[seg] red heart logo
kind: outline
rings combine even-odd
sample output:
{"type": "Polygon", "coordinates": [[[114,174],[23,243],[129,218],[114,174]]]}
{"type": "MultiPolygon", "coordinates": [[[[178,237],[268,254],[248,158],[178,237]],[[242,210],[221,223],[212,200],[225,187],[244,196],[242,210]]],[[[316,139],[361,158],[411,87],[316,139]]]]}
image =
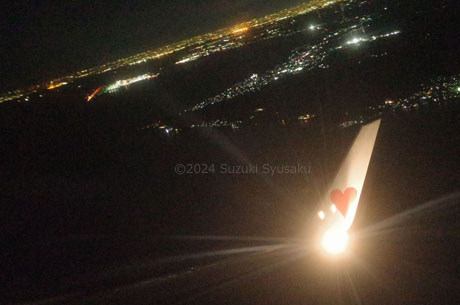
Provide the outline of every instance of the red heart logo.
{"type": "Polygon", "coordinates": [[[348,210],[349,204],[355,200],[357,196],[357,192],[355,188],[351,187],[349,187],[342,193],[340,190],[336,189],[331,192],[330,198],[332,202],[344,217],[346,217],[346,214],[348,210]]]}

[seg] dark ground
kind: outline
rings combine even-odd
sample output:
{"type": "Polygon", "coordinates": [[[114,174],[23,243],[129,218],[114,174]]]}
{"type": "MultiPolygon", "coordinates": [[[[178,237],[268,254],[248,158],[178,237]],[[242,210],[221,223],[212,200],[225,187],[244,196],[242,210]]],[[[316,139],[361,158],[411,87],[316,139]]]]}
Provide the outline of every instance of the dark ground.
{"type": "MultiPolygon", "coordinates": [[[[69,134],[60,122],[58,126],[49,126],[54,136],[29,134],[27,145],[17,152],[9,151],[2,189],[6,204],[2,205],[2,271],[4,300],[15,301],[42,298],[75,291],[99,291],[169,272],[184,269],[183,264],[173,264],[165,269],[143,264],[167,255],[199,252],[205,249],[224,249],[249,244],[230,242],[181,241],[164,237],[174,235],[212,235],[294,237],[302,234],[315,213],[318,190],[324,189],[357,129],[342,130],[332,127],[320,128],[320,124],[304,129],[242,131],[236,134],[216,132],[152,141],[151,137],[99,134],[88,127],[69,134]],[[254,163],[289,164],[303,163],[312,165],[312,173],[308,175],[243,176],[218,174],[178,176],[173,172],[176,163],[241,164],[241,160],[228,151],[229,144],[254,163]],[[18,152],[24,156],[25,151],[33,151],[26,159],[14,157],[18,152]],[[126,149],[126,141],[138,149],[126,149]],[[99,145],[102,136],[109,139],[99,145]]],[[[384,117],[369,170],[357,218],[356,230],[420,204],[458,190],[459,180],[458,127],[458,105],[413,113],[391,115],[384,117]]],[[[364,256],[371,269],[376,268],[380,284],[371,281],[347,262],[340,266],[352,273],[364,302],[394,303],[401,298],[428,304],[455,304],[456,288],[459,277],[458,208],[440,206],[435,215],[415,222],[420,228],[414,231],[412,225],[399,232],[365,240],[365,245],[360,244],[358,254],[364,256]],[[388,285],[393,293],[388,296],[381,284],[388,285]]],[[[313,264],[308,257],[250,281],[251,286],[230,286],[231,296],[243,302],[266,303],[269,299],[274,303],[315,299],[321,304],[329,299],[324,293],[332,275],[307,266],[295,267],[299,264],[313,264]]],[[[180,286],[145,285],[139,294],[138,289],[118,292],[110,303],[121,297],[120,304],[126,303],[133,292],[141,303],[157,303],[156,295],[160,290],[163,302],[178,301],[188,286],[179,281],[180,286]]],[[[253,256],[241,255],[220,269],[188,278],[191,285],[197,285],[195,292],[200,292],[214,286],[207,284],[200,289],[196,281],[213,281],[229,272],[246,272],[246,267],[235,262],[253,256]]],[[[280,255],[276,260],[269,255],[259,254],[258,264],[272,263],[287,256],[280,255]]],[[[209,259],[192,261],[192,266],[209,263],[209,259]]],[[[231,301],[226,296],[218,301],[231,301]]],[[[70,117],[79,117],[74,110],[70,117]]]]}

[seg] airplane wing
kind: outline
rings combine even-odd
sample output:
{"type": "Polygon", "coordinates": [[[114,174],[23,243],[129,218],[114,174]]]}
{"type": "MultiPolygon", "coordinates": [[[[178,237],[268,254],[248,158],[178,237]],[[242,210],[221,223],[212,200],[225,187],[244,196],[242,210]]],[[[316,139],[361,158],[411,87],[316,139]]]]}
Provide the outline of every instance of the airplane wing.
{"type": "Polygon", "coordinates": [[[352,225],[354,220],[366,175],[381,120],[380,119],[362,127],[328,191],[327,192],[322,202],[323,211],[319,213],[320,218],[324,219],[327,223],[327,227],[336,229],[345,232],[349,230],[352,225]]]}

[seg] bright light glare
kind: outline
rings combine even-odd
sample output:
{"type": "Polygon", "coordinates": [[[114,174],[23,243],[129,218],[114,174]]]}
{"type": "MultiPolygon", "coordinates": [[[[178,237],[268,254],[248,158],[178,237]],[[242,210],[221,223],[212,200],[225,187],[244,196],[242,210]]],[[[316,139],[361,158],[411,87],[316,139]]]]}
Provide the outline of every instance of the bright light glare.
{"type": "Polygon", "coordinates": [[[362,38],[353,38],[353,39],[347,42],[347,44],[357,44],[362,41],[364,41],[364,39],[362,38]]]}
{"type": "Polygon", "coordinates": [[[332,203],[331,208],[332,213],[335,213],[337,210],[337,208],[334,203],[333,205],[332,203]]]}
{"type": "Polygon", "coordinates": [[[320,211],[318,214],[319,218],[322,220],[326,219],[325,218],[325,214],[324,211],[320,211]]]}
{"type": "Polygon", "coordinates": [[[324,233],[322,241],[322,245],[325,251],[331,254],[338,254],[342,253],[346,250],[348,242],[349,237],[346,231],[338,230],[329,230],[324,233]]]}
{"type": "Polygon", "coordinates": [[[233,34],[245,32],[249,30],[249,29],[248,27],[244,27],[242,28],[236,29],[233,31],[232,32],[233,34]]]}

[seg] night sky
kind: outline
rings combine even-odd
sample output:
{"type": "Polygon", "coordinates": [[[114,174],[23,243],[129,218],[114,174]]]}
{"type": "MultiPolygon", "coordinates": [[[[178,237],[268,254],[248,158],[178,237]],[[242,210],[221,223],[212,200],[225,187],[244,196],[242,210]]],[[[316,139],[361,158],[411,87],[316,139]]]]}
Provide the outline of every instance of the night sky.
{"type": "Polygon", "coordinates": [[[198,34],[248,20],[302,2],[301,0],[193,0],[143,0],[81,1],[32,1],[20,0],[3,3],[0,9],[6,16],[1,18],[0,91],[14,89],[60,76],[64,73],[73,72],[122,57],[127,56],[198,34]]]}

